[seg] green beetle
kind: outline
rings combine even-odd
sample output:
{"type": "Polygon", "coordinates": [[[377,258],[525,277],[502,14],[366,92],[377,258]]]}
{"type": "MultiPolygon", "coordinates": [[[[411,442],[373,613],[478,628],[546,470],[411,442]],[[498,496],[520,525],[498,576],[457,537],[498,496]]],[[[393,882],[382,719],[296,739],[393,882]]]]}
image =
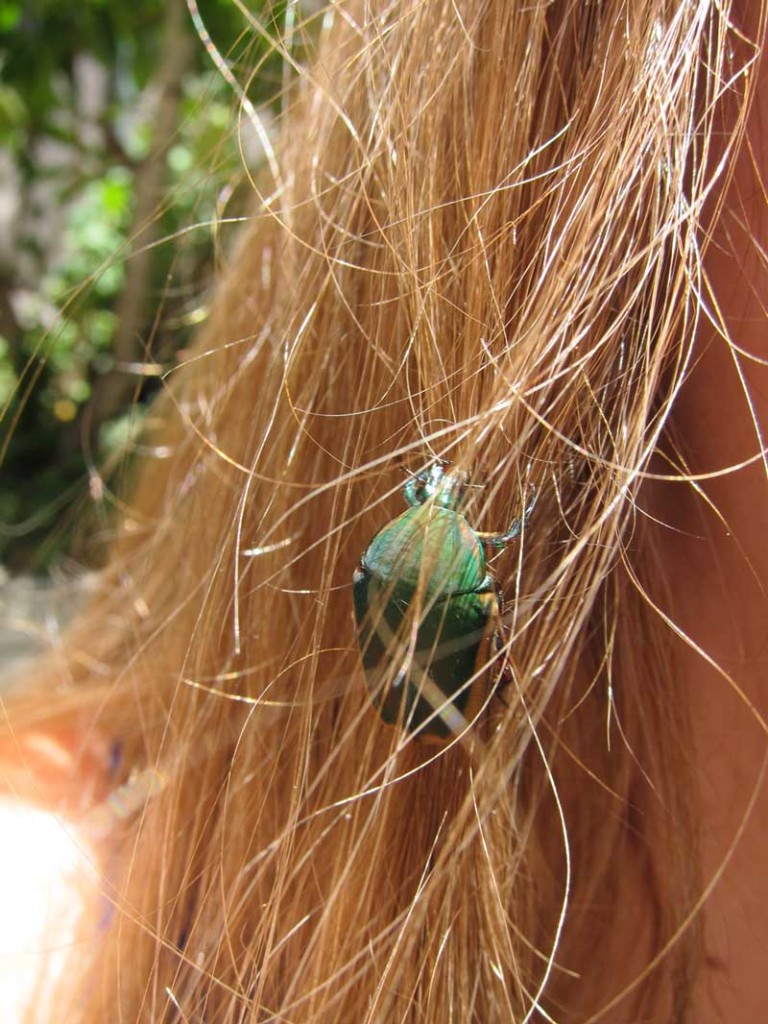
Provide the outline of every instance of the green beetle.
{"type": "Polygon", "coordinates": [[[535,489],[521,517],[514,520],[505,534],[490,534],[474,531],[464,514],[468,484],[466,475],[437,463],[408,480],[403,490],[409,508],[374,536],[354,575],[354,604],[366,681],[381,719],[431,742],[444,743],[467,729],[488,698],[491,688],[491,663],[501,647],[502,591],[487,569],[484,547],[502,548],[519,536],[535,504],[535,489]]]}

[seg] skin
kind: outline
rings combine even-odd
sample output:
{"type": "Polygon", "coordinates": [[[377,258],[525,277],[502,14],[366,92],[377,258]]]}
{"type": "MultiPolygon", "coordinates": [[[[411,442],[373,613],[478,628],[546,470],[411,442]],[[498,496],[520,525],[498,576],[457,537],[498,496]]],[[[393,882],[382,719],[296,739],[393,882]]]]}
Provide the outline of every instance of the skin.
{"type": "Polygon", "coordinates": [[[723,517],[702,514],[701,501],[681,484],[656,485],[652,508],[670,528],[660,528],[657,539],[671,590],[667,601],[679,626],[732,678],[730,682],[681,640],[675,647],[675,681],[690,692],[702,812],[701,839],[705,881],[718,879],[704,911],[704,966],[697,983],[692,1021],[703,1024],[764,1019],[766,1000],[765,964],[768,952],[768,787],[766,783],[768,700],[768,490],[765,467],[758,458],[761,447],[744,393],[748,391],[765,446],[768,435],[768,327],[766,319],[768,272],[749,236],[768,252],[768,212],[755,170],[768,181],[768,138],[764,129],[768,111],[768,61],[760,61],[757,98],[748,127],[749,146],[742,147],[724,211],[706,255],[705,266],[733,341],[742,348],[742,383],[731,352],[709,323],[699,329],[699,356],[675,413],[675,426],[687,449],[690,472],[704,475],[752,460],[747,466],[701,483],[702,490],[723,517]]]}

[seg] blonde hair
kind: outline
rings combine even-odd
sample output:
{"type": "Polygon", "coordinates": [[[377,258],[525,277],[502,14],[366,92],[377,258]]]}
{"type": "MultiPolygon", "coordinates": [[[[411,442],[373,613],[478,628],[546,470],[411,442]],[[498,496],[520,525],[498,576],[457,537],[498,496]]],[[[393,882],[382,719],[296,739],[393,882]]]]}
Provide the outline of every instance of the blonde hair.
{"type": "Polygon", "coordinates": [[[11,714],[13,728],[71,728],[121,744],[118,783],[149,770],[156,783],[138,811],[108,836],[104,890],[113,910],[86,962],[71,970],[66,1005],[71,1021],[471,1022],[683,1020],[699,958],[697,838],[686,697],[670,672],[671,627],[656,609],[662,572],[638,494],[649,476],[686,475],[685,450],[666,430],[673,402],[692,361],[695,331],[703,312],[702,254],[746,115],[752,78],[738,74],[760,51],[732,28],[728,3],[657,0],[405,0],[372,3],[355,0],[325,10],[316,61],[298,75],[283,117],[272,175],[255,182],[256,205],[197,345],[157,403],[142,443],[156,447],[134,476],[99,596],[11,714]],[[535,485],[539,499],[520,539],[492,563],[505,597],[503,643],[512,683],[487,699],[476,722],[444,748],[428,747],[379,721],[364,683],[351,600],[351,576],[374,532],[400,510],[402,481],[436,457],[460,465],[476,484],[467,517],[480,530],[505,530],[535,485]]]}

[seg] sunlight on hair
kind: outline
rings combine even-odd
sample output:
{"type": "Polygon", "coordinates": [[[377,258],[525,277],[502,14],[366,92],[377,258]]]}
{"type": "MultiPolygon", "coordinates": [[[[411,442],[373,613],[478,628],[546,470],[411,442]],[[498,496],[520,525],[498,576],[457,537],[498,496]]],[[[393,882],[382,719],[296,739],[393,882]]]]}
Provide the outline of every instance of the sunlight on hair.
{"type": "Polygon", "coordinates": [[[96,873],[91,852],[60,818],[49,812],[7,799],[0,799],[0,834],[3,838],[0,866],[0,1000],[3,1024],[20,1024],[33,996],[37,1010],[46,1002],[44,995],[60,978],[68,950],[77,940],[85,913],[96,891],[96,873]]]}

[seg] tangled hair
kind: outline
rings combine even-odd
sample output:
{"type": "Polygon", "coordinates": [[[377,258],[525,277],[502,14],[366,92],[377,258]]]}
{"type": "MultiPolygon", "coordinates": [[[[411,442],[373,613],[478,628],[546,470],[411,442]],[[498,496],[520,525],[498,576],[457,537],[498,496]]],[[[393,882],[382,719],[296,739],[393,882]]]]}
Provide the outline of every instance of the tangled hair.
{"type": "Polygon", "coordinates": [[[169,378],[142,440],[150,452],[135,472],[98,596],[10,712],[13,730],[68,730],[120,746],[112,781],[144,796],[103,838],[103,894],[111,907],[86,955],[76,948],[60,998],[66,1021],[336,1024],[684,1021],[701,955],[700,914],[710,883],[701,871],[688,689],[674,668],[679,629],[669,608],[659,525],[669,488],[711,515],[672,408],[697,357],[702,324],[726,334],[703,262],[744,132],[764,30],[761,13],[747,25],[725,0],[344,0],[323,11],[316,58],[291,89],[272,163],[254,183],[255,207],[194,352],[169,378]],[[437,748],[379,720],[366,689],[352,611],[351,576],[373,534],[401,510],[404,479],[437,458],[459,466],[474,484],[466,516],[478,530],[505,530],[536,487],[538,502],[519,539],[491,563],[504,595],[502,652],[509,681],[453,741],[437,748]]]}

